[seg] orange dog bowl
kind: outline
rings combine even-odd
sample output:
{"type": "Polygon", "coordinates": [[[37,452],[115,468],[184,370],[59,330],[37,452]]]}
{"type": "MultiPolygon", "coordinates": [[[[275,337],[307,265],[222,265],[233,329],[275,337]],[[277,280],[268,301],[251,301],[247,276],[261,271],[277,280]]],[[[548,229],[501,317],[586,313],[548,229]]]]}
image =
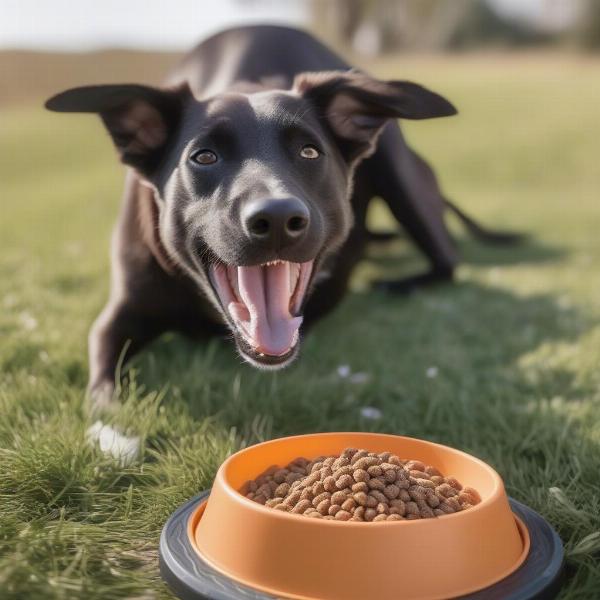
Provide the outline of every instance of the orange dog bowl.
{"type": "MultiPolygon", "coordinates": [[[[455,449],[422,440],[390,435],[363,433],[326,433],[277,439],[247,448],[233,455],[221,465],[208,500],[199,502],[187,514],[187,523],[180,524],[175,535],[184,538],[203,566],[237,585],[264,595],[238,597],[338,600],[396,600],[400,598],[418,600],[453,598],[488,588],[518,570],[529,554],[530,534],[522,520],[513,513],[500,476],[482,461],[455,449]],[[463,485],[475,488],[481,496],[482,502],[469,510],[432,519],[370,523],[319,520],[274,510],[247,499],[238,491],[247,480],[255,478],[272,465],[284,466],[296,458],[339,454],[346,447],[364,448],[376,452],[389,451],[402,457],[419,460],[457,478],[463,485]]],[[[161,540],[161,567],[185,585],[185,569],[167,568],[161,540]]],[[[181,597],[194,597],[185,590],[181,597]]]]}

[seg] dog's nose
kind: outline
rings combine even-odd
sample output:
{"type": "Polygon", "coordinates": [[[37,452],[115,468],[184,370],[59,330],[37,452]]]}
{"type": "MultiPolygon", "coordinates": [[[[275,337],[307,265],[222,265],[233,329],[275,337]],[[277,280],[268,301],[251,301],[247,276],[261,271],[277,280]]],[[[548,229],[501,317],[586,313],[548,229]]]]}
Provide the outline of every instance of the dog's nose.
{"type": "Polygon", "coordinates": [[[287,198],[254,200],[248,203],[243,208],[241,217],[247,234],[253,241],[263,242],[278,248],[289,245],[302,237],[309,224],[310,216],[308,209],[302,201],[296,198],[291,197],[287,198]]]}

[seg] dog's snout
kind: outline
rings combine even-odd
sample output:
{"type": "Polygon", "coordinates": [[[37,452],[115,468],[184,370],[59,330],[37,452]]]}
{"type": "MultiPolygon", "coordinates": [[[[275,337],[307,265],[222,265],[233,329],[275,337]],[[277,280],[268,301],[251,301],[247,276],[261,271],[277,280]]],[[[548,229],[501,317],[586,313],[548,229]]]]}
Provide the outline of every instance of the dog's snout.
{"type": "Polygon", "coordinates": [[[245,231],[251,240],[261,242],[276,247],[281,247],[289,245],[302,237],[310,222],[310,216],[307,206],[299,199],[292,197],[288,198],[255,200],[246,204],[242,211],[242,220],[245,231]]]}

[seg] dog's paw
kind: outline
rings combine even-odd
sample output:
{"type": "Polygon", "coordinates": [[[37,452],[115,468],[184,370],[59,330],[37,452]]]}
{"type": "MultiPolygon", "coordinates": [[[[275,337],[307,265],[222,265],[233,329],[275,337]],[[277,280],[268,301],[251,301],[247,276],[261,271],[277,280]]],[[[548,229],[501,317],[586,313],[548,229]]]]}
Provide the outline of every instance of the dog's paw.
{"type": "Polygon", "coordinates": [[[131,464],[139,457],[141,448],[141,441],[140,437],[134,436],[125,436],[113,427],[98,420],[91,426],[87,430],[86,435],[89,442],[93,444],[98,444],[102,452],[118,460],[121,465],[126,466],[131,464]]]}

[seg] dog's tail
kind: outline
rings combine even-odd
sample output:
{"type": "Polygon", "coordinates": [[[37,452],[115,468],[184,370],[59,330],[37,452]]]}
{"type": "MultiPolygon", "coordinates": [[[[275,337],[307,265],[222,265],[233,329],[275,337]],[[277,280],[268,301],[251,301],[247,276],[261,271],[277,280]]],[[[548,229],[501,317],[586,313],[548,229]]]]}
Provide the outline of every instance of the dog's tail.
{"type": "Polygon", "coordinates": [[[515,232],[490,230],[476,222],[452,202],[445,198],[444,199],[445,204],[451,211],[462,223],[473,237],[479,241],[490,244],[503,245],[512,244],[524,241],[526,234],[515,232]]]}

